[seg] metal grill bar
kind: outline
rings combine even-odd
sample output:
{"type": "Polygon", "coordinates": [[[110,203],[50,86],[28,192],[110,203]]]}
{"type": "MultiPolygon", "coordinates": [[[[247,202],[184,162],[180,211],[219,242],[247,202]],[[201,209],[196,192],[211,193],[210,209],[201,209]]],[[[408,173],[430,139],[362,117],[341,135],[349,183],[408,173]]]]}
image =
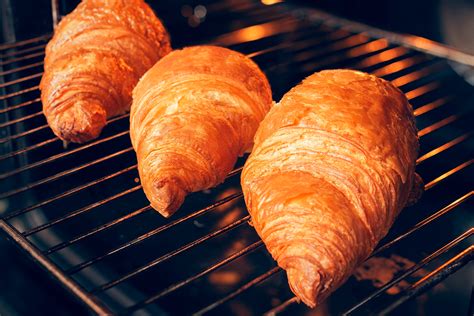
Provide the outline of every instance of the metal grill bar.
{"type": "Polygon", "coordinates": [[[381,77],[403,70],[409,67],[415,66],[422,63],[426,61],[425,57],[422,55],[416,55],[414,56],[409,56],[403,59],[388,65],[382,67],[377,69],[377,70],[371,73],[375,75],[381,77]]]}
{"type": "MultiPolygon", "coordinates": [[[[63,158],[92,147],[117,139],[121,137],[129,134],[129,131],[124,131],[105,138],[99,139],[90,143],[84,145],[75,149],[65,152],[60,153],[49,157],[43,160],[33,163],[27,165],[11,171],[0,175],[0,179],[4,179],[25,171],[38,167],[39,167],[52,162],[56,162],[57,159],[63,158]]],[[[57,137],[55,140],[59,140],[57,137]]],[[[130,149],[130,147],[126,149],[130,149]]]]}
{"type": "Polygon", "coordinates": [[[362,69],[366,69],[373,66],[394,60],[400,58],[403,56],[406,56],[402,58],[409,58],[412,53],[404,47],[399,46],[385,51],[379,54],[372,56],[366,58],[355,64],[354,63],[354,68],[362,69]]]}
{"type": "Polygon", "coordinates": [[[295,303],[299,303],[299,299],[295,296],[288,299],[281,304],[264,313],[265,316],[274,316],[278,314],[279,313],[283,312],[286,308],[295,303]]]}
{"type": "Polygon", "coordinates": [[[462,135],[454,139],[435,149],[434,149],[427,153],[417,159],[417,164],[419,164],[428,159],[458,144],[459,144],[468,139],[472,136],[472,135],[471,131],[467,133],[462,135]]]}
{"type": "Polygon", "coordinates": [[[36,144],[31,146],[26,147],[15,151],[12,151],[11,153],[0,156],[0,161],[3,160],[15,157],[15,156],[26,153],[28,152],[42,147],[58,141],[59,139],[55,137],[55,138],[50,139],[36,144]]]}
{"type": "Polygon", "coordinates": [[[39,103],[41,100],[40,98],[36,98],[30,101],[27,101],[17,105],[5,108],[6,109],[0,109],[0,114],[3,114],[8,112],[11,111],[27,106],[35,103],[39,103]]]}
{"type": "Polygon", "coordinates": [[[79,209],[71,212],[66,215],[42,225],[36,227],[22,233],[23,236],[27,237],[33,234],[63,222],[67,220],[94,209],[107,203],[115,200],[126,195],[137,191],[142,188],[140,184],[130,189],[126,190],[107,198],[100,201],[79,209]]]}
{"type": "Polygon", "coordinates": [[[439,267],[434,271],[430,273],[417,282],[408,289],[403,296],[391,304],[381,312],[382,316],[392,312],[397,307],[411,298],[419,295],[441,282],[454,272],[460,269],[474,259],[474,246],[471,246],[453,257],[439,267]]]}
{"type": "Polygon", "coordinates": [[[0,95],[0,101],[6,100],[13,97],[19,96],[26,93],[40,89],[39,88],[39,86],[37,85],[29,88],[28,88],[15,92],[3,95],[0,95]]]}
{"type": "Polygon", "coordinates": [[[51,198],[23,209],[10,213],[2,218],[5,220],[9,220],[20,215],[24,214],[58,200],[91,187],[95,185],[103,182],[112,178],[123,174],[129,171],[136,169],[137,165],[136,164],[109,175],[105,176],[83,185],[74,188],[70,190],[64,192],[51,198]]]}
{"type": "Polygon", "coordinates": [[[246,254],[255,250],[263,245],[263,242],[260,240],[256,242],[237,252],[223,260],[193,276],[171,286],[166,289],[135,305],[126,309],[125,315],[138,310],[149,304],[170,293],[178,289],[219,268],[233,261],[246,254]]]}
{"type": "Polygon", "coordinates": [[[242,193],[237,193],[229,196],[209,206],[191,214],[173,221],[138,237],[128,242],[124,243],[102,255],[89,260],[67,270],[66,271],[67,274],[73,274],[93,264],[122,250],[140,242],[152,236],[162,232],[183,222],[193,218],[197,217],[206,213],[217,207],[230,201],[238,198],[242,197],[242,193]]]}
{"type": "MultiPolygon", "coordinates": [[[[8,121],[2,124],[0,124],[0,128],[4,128],[12,125],[26,121],[26,120],[34,118],[39,116],[42,115],[42,112],[36,112],[36,113],[29,115],[13,120],[8,121]]],[[[1,179],[1,175],[0,177],[1,179]]]]}
{"type": "Polygon", "coordinates": [[[36,67],[42,66],[45,63],[42,61],[39,62],[30,64],[12,69],[1,72],[0,71],[0,76],[10,75],[14,73],[29,69],[36,67]]]}
{"type": "Polygon", "coordinates": [[[414,110],[414,114],[416,117],[422,115],[438,108],[445,105],[449,102],[451,98],[445,97],[421,106],[414,110]]]}
{"type": "Polygon", "coordinates": [[[44,56],[44,51],[42,51],[40,52],[31,54],[16,58],[10,59],[6,61],[0,62],[0,66],[3,66],[8,65],[13,63],[30,59],[37,57],[44,56]]]}
{"type": "MultiPolygon", "coordinates": [[[[0,143],[4,143],[23,137],[30,135],[44,129],[49,128],[49,124],[45,124],[36,128],[14,135],[1,139],[0,138],[0,143]]],[[[118,116],[112,118],[107,121],[107,125],[117,121],[128,117],[130,113],[127,113],[122,115],[118,116]]]]}
{"type": "Polygon", "coordinates": [[[218,300],[193,314],[194,316],[202,315],[214,309],[228,301],[232,299],[246,291],[252,287],[264,281],[277,273],[283,271],[278,267],[274,267],[265,273],[252,280],[226,296],[223,298],[218,300]]]}
{"type": "Polygon", "coordinates": [[[448,213],[460,205],[468,200],[474,195],[474,190],[468,193],[457,199],[425,219],[421,221],[416,224],[410,229],[404,233],[398,236],[389,242],[379,247],[371,254],[370,258],[389,248],[395,244],[406,238],[410,235],[422,228],[426,226],[437,219],[448,213]]]}
{"type": "Polygon", "coordinates": [[[422,137],[447,125],[459,119],[460,115],[458,115],[454,114],[439,121],[419,131],[418,134],[419,137],[422,137]]]}
{"type": "Polygon", "coordinates": [[[250,216],[248,215],[221,228],[196,240],[193,241],[179,248],[159,257],[156,259],[138,268],[115,280],[102,285],[90,291],[95,295],[97,292],[104,291],[113,287],[157,265],[165,261],[170,259],[179,254],[208,240],[218,236],[239,226],[242,224],[246,223],[250,220],[250,216]]]}
{"type": "Polygon", "coordinates": [[[14,56],[29,52],[31,52],[37,50],[44,50],[44,49],[46,46],[46,44],[43,44],[24,49],[16,50],[15,51],[4,54],[0,54],[0,58],[5,58],[14,56]]]}
{"type": "Polygon", "coordinates": [[[41,72],[39,73],[27,76],[11,81],[3,83],[0,84],[0,88],[2,88],[16,84],[30,80],[38,78],[42,76],[43,72],[41,72]]]}
{"type": "Polygon", "coordinates": [[[417,271],[425,266],[434,259],[444,253],[453,248],[457,245],[462,241],[472,236],[474,232],[474,228],[471,228],[464,233],[459,236],[426,257],[419,262],[408,269],[398,277],[387,283],[369,296],[362,300],[357,304],[345,312],[344,315],[351,313],[373,299],[374,299],[393,286],[408,276],[417,271]]]}
{"type": "Polygon", "coordinates": [[[10,197],[36,187],[42,185],[46,184],[63,177],[74,173],[89,167],[100,163],[132,151],[132,147],[124,150],[118,151],[116,152],[95,160],[91,162],[56,174],[35,182],[33,182],[23,187],[14,190],[8,191],[0,195],[0,199],[10,197]]]}
{"type": "Polygon", "coordinates": [[[79,285],[61,271],[58,266],[49,260],[34,246],[25,238],[18,233],[14,228],[4,221],[0,221],[0,227],[15,241],[37,261],[62,283],[64,286],[79,298],[95,312],[99,314],[104,315],[109,313],[108,309],[104,306],[98,300],[91,296],[79,285]]]}
{"type": "Polygon", "coordinates": [[[141,208],[126,215],[111,221],[105,224],[98,226],[84,234],[78,236],[66,242],[61,243],[51,248],[44,252],[45,255],[49,255],[55,252],[71,245],[93,235],[100,232],[112,227],[125,221],[135,217],[148,211],[153,210],[150,205],[145,207],[141,208]]]}
{"type": "Polygon", "coordinates": [[[51,36],[51,34],[46,34],[37,37],[13,43],[0,44],[0,50],[4,50],[18,47],[33,43],[38,42],[42,40],[48,40],[51,36]]]}
{"type": "Polygon", "coordinates": [[[439,81],[434,81],[436,82],[431,82],[427,84],[413,90],[405,94],[408,99],[414,99],[421,96],[426,94],[440,87],[441,86],[441,82],[439,81]]]}
{"type": "Polygon", "coordinates": [[[474,161],[474,159],[471,159],[450,170],[444,173],[440,176],[431,181],[425,185],[425,190],[426,190],[430,189],[436,185],[441,181],[448,177],[471,165],[474,161]]]}

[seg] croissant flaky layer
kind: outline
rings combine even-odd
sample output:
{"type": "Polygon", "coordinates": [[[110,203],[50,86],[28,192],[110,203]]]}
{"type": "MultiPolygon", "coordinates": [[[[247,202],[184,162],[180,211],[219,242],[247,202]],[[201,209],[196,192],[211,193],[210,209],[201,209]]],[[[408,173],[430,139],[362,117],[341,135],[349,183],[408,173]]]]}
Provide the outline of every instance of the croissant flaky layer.
{"type": "Polygon", "coordinates": [[[60,138],[66,141],[82,143],[97,137],[106,123],[107,118],[124,113],[129,110],[131,103],[131,93],[139,78],[158,60],[171,51],[169,37],[164,27],[148,5],[142,0],[83,0],[73,12],[62,19],[46,49],[44,73],[40,86],[43,111],[52,130],[60,138]]]}
{"type": "Polygon", "coordinates": [[[371,253],[378,242],[387,232],[400,210],[407,204],[412,187],[420,184],[415,179],[415,162],[418,151],[418,138],[411,107],[403,93],[387,81],[365,73],[349,70],[329,70],[313,74],[285,95],[279,104],[274,106],[261,124],[256,135],[254,149],[246,163],[242,175],[242,185],[245,198],[255,228],[279,266],[286,270],[291,290],[308,306],[313,307],[348,278],[355,267],[371,253]]]}
{"type": "Polygon", "coordinates": [[[174,213],[182,203],[187,193],[212,187],[223,181],[234,165],[238,156],[251,148],[255,131],[272,104],[271,90],[266,78],[256,64],[242,54],[224,48],[209,46],[197,46],[174,51],[161,60],[141,78],[133,93],[130,132],[132,143],[137,155],[139,172],[144,191],[154,208],[166,217],[174,213]]]}

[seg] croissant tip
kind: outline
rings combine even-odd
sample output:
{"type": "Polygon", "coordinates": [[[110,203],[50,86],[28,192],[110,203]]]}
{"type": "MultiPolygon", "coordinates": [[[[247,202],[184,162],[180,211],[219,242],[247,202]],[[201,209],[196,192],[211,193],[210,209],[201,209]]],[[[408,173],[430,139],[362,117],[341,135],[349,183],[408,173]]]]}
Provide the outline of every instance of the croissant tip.
{"type": "Polygon", "coordinates": [[[88,101],[79,101],[56,117],[56,121],[50,125],[57,136],[62,140],[66,142],[83,143],[97,138],[106,124],[107,115],[101,104],[86,102],[88,101]]]}
{"type": "Polygon", "coordinates": [[[311,276],[301,272],[294,269],[287,269],[287,273],[290,287],[293,292],[297,297],[299,302],[301,301],[310,308],[314,308],[318,305],[321,276],[317,273],[311,276]]]}
{"type": "Polygon", "coordinates": [[[153,192],[151,192],[152,199],[151,204],[153,208],[157,211],[163,216],[167,218],[174,214],[179,208],[183,202],[186,192],[173,182],[164,182],[156,185],[152,188],[153,192]]]}

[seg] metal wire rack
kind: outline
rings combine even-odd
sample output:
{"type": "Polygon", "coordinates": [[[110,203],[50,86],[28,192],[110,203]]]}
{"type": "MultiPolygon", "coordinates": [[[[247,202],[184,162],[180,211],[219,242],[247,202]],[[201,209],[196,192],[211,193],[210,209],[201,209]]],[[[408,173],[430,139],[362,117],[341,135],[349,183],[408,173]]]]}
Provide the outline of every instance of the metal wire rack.
{"type": "MultiPolygon", "coordinates": [[[[223,184],[214,189],[192,194],[174,218],[167,221],[152,210],[142,192],[128,133],[128,113],[110,119],[100,138],[84,145],[70,144],[67,149],[50,131],[42,114],[38,86],[41,77],[45,45],[50,37],[48,35],[0,46],[0,227],[34,259],[96,313],[137,314],[174,313],[179,314],[297,314],[306,310],[289,291],[284,273],[275,264],[250,225],[239,184],[239,176],[245,157],[241,159],[223,184]]],[[[212,4],[207,7],[207,34],[187,44],[208,43],[226,46],[247,54],[263,68],[272,84],[276,101],[292,86],[311,73],[326,68],[352,68],[367,71],[390,80],[404,91],[414,107],[421,145],[417,169],[424,179],[426,193],[418,204],[403,211],[390,233],[380,244],[371,257],[401,255],[414,262],[383,285],[375,287],[353,277],[320,308],[334,314],[387,313],[426,291],[461,269],[473,259],[472,227],[473,166],[473,112],[474,90],[452,65],[469,62],[470,58],[433,44],[435,54],[428,54],[430,47],[424,44],[423,51],[416,49],[413,41],[404,46],[401,40],[390,41],[372,29],[335,18],[314,10],[281,5],[266,6],[259,3],[240,0],[227,4],[212,4]],[[387,290],[408,281],[398,295],[387,294],[387,290]],[[225,28],[214,28],[223,22],[227,20],[225,28]]]]}

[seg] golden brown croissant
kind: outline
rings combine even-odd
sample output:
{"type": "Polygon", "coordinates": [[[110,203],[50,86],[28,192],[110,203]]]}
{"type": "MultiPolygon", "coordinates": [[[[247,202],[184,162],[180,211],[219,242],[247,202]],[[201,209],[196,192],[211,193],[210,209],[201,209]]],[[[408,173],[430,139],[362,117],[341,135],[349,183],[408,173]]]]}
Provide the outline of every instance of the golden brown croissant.
{"type": "Polygon", "coordinates": [[[297,297],[312,308],[348,278],[355,267],[368,256],[393,223],[396,216],[408,201],[410,192],[415,183],[415,161],[418,151],[418,138],[411,107],[403,93],[388,82],[371,75],[351,70],[329,70],[313,74],[285,95],[281,101],[271,109],[256,133],[254,149],[246,163],[242,175],[242,185],[245,198],[255,228],[279,266],[286,270],[290,287],[297,297]]]}
{"type": "Polygon", "coordinates": [[[149,6],[142,0],[83,0],[75,10],[60,22],[53,37],[47,46],[43,77],[40,85],[44,113],[51,128],[58,137],[66,141],[82,143],[97,137],[106,123],[107,118],[124,113],[129,110],[131,103],[131,93],[139,78],[158,60],[171,51],[168,34],[149,6]]]}
{"type": "Polygon", "coordinates": [[[145,193],[154,208],[166,217],[172,215],[182,203],[187,193],[212,187],[223,181],[234,165],[238,156],[251,148],[255,131],[272,104],[271,90],[266,78],[256,64],[242,54],[224,48],[209,46],[197,46],[174,51],[161,60],[141,78],[133,93],[130,133],[133,146],[136,151],[141,182],[145,193]]]}

